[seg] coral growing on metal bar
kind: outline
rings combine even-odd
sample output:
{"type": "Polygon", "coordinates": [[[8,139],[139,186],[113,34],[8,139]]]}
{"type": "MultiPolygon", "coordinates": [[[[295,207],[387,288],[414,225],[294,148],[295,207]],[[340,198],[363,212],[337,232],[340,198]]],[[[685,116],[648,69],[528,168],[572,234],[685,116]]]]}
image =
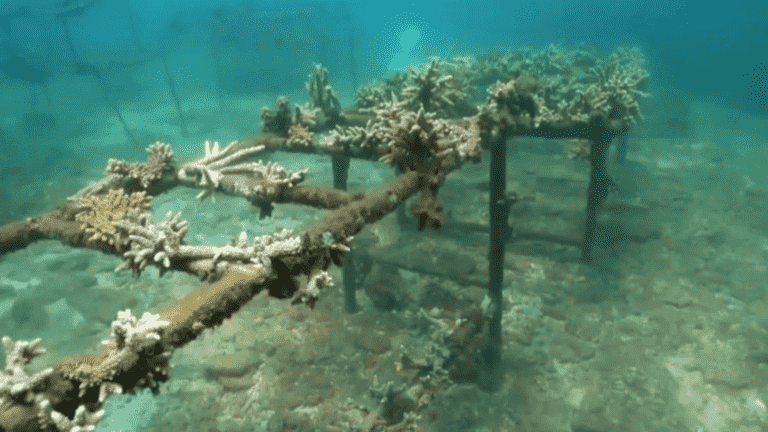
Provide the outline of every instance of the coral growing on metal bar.
{"type": "Polygon", "coordinates": [[[400,94],[400,99],[406,101],[406,105],[410,110],[417,111],[421,108],[428,112],[435,112],[440,117],[458,117],[470,115],[474,112],[475,107],[470,104],[466,88],[466,84],[459,79],[450,74],[444,74],[440,72],[441,62],[438,58],[433,58],[431,62],[422,69],[414,68],[411,72],[409,84],[400,94]]]}
{"type": "Polygon", "coordinates": [[[342,149],[357,148],[365,150],[375,151],[380,143],[377,135],[372,127],[372,121],[369,120],[365,127],[356,126],[344,127],[338,125],[327,135],[320,140],[320,145],[340,150],[342,149]]]}
{"type": "Polygon", "coordinates": [[[178,177],[180,181],[193,182],[207,188],[196,197],[199,199],[209,194],[214,190],[219,188],[221,178],[225,174],[247,171],[253,164],[245,163],[237,164],[236,162],[252,154],[263,150],[265,146],[258,146],[243,148],[236,148],[237,141],[231,142],[228,146],[221,150],[218,142],[214,142],[212,149],[209,141],[205,141],[205,155],[203,158],[190,162],[184,164],[178,171],[178,177]]]}
{"type": "Polygon", "coordinates": [[[163,220],[155,223],[148,212],[134,217],[115,222],[115,226],[127,232],[130,243],[130,249],[123,254],[125,260],[116,270],[130,268],[141,270],[150,262],[154,261],[162,264],[164,268],[169,268],[171,264],[171,259],[178,256],[182,240],[188,229],[188,224],[181,216],[180,212],[175,215],[169,211],[163,220]]]}
{"type": "Polygon", "coordinates": [[[128,162],[123,160],[109,159],[106,170],[109,173],[114,173],[129,177],[137,180],[144,189],[148,188],[151,183],[160,179],[164,173],[168,171],[171,167],[173,152],[169,144],[165,144],[158,141],[154,144],[149,146],[145,151],[149,154],[146,162],[141,163],[135,162],[128,162]]]}
{"type": "Polygon", "coordinates": [[[128,234],[130,249],[123,254],[124,261],[115,271],[130,269],[139,272],[145,268],[147,264],[158,263],[167,270],[174,262],[205,259],[212,259],[214,268],[220,262],[250,262],[269,267],[274,256],[298,252],[301,246],[300,238],[291,236],[291,230],[286,230],[270,235],[257,236],[249,245],[246,233],[242,232],[237,241],[223,246],[199,245],[187,245],[182,243],[188,228],[187,222],[182,218],[180,213],[175,214],[168,212],[162,221],[154,221],[148,212],[116,222],[115,226],[128,234]]]}
{"type": "Polygon", "coordinates": [[[145,191],[135,192],[129,195],[122,189],[114,189],[107,194],[98,196],[94,195],[81,198],[77,203],[78,212],[75,217],[77,221],[81,222],[81,229],[91,235],[89,242],[105,242],[120,250],[124,245],[125,236],[116,228],[115,223],[126,217],[139,214],[148,208],[150,199],[145,191]]]}
{"type": "Polygon", "coordinates": [[[38,346],[42,340],[38,338],[31,341],[13,341],[8,337],[4,336],[2,340],[6,355],[6,365],[4,370],[0,372],[0,406],[8,405],[12,401],[25,407],[35,413],[36,423],[29,427],[37,427],[41,430],[45,430],[54,425],[59,432],[78,432],[93,431],[104,413],[103,409],[93,412],[88,411],[84,405],[78,406],[72,420],[53,409],[47,395],[39,391],[46,386],[54,371],[54,368],[47,368],[31,376],[26,372],[26,367],[32,359],[43,354],[46,350],[38,346]]]}
{"type": "Polygon", "coordinates": [[[639,97],[646,97],[650,95],[641,90],[645,79],[650,75],[644,68],[644,57],[638,48],[632,49],[620,49],[615,52],[604,62],[592,69],[593,73],[597,76],[598,82],[587,88],[582,94],[590,108],[595,111],[601,112],[609,118],[614,119],[620,119],[623,126],[636,123],[642,116],[638,102],[639,97]]]}
{"type": "Polygon", "coordinates": [[[286,141],[286,145],[296,147],[307,147],[311,145],[314,134],[309,130],[308,125],[303,122],[298,122],[293,124],[292,124],[287,133],[288,137],[286,141]]]}
{"type": "Polygon", "coordinates": [[[252,172],[257,183],[254,187],[240,184],[236,184],[236,190],[240,187],[239,191],[251,200],[256,199],[266,200],[278,198],[286,188],[292,187],[304,180],[304,177],[308,169],[304,169],[300,171],[289,171],[275,162],[265,164],[261,161],[250,166],[250,171],[252,172]]]}
{"type": "Polygon", "coordinates": [[[479,155],[480,149],[479,136],[464,128],[442,120],[435,119],[435,113],[428,113],[422,108],[416,113],[404,110],[401,104],[394,102],[377,111],[377,121],[374,125],[378,139],[386,145],[385,155],[379,159],[394,164],[402,171],[409,169],[416,169],[426,163],[427,159],[437,158],[442,159],[451,154],[456,154],[462,159],[476,159],[479,155]]]}
{"type": "Polygon", "coordinates": [[[26,367],[34,358],[43,354],[46,350],[39,346],[42,339],[38,338],[31,341],[14,341],[5,335],[2,340],[6,356],[5,369],[0,372],[0,401],[7,397],[17,397],[23,393],[32,389],[49,375],[53,369],[46,369],[31,376],[27,374],[26,367]]]}
{"type": "Polygon", "coordinates": [[[312,107],[320,109],[323,115],[319,122],[321,125],[333,125],[337,124],[341,111],[341,106],[332,88],[328,82],[328,74],[327,70],[318,64],[313,72],[308,75],[308,80],[305,85],[310,96],[312,107]]]}
{"type": "Polygon", "coordinates": [[[486,104],[479,107],[479,113],[475,116],[481,134],[486,142],[494,142],[505,137],[508,132],[518,127],[530,127],[533,120],[536,115],[536,105],[532,96],[536,89],[536,84],[524,78],[516,80],[510,80],[504,83],[498,82],[488,89],[488,98],[486,104]]]}
{"type": "Polygon", "coordinates": [[[117,350],[130,349],[134,351],[138,351],[143,349],[147,346],[147,342],[152,343],[161,339],[158,331],[167,326],[170,322],[159,319],[159,315],[145,312],[139,320],[132,314],[130,309],[122,311],[118,312],[118,319],[112,322],[111,327],[111,338],[107,340],[102,341],[102,345],[114,345],[117,350]]]}
{"type": "Polygon", "coordinates": [[[380,160],[394,164],[402,171],[428,165],[428,159],[442,160],[452,154],[458,156],[459,160],[477,160],[480,154],[480,139],[478,126],[474,122],[468,128],[437,118],[435,113],[428,113],[421,107],[418,112],[408,111],[405,107],[407,102],[395,99],[374,110],[377,116],[364,127],[338,127],[321,140],[321,144],[334,148],[354,147],[362,149],[376,149],[381,155],[380,160]]]}
{"type": "Polygon", "coordinates": [[[286,96],[279,96],[276,101],[276,106],[274,110],[266,106],[262,108],[261,116],[262,120],[262,132],[275,133],[281,135],[286,135],[293,121],[293,114],[290,101],[286,96]]]}
{"type": "Polygon", "coordinates": [[[551,47],[539,56],[540,60],[549,59],[547,63],[561,65],[562,70],[552,74],[540,74],[535,76],[539,84],[539,90],[533,95],[538,111],[535,121],[536,128],[543,123],[587,122],[592,115],[599,115],[617,123],[615,127],[625,127],[633,124],[642,117],[638,100],[650,95],[642,90],[649,73],[644,69],[645,58],[638,48],[620,48],[603,61],[579,52],[565,54],[551,47]]]}

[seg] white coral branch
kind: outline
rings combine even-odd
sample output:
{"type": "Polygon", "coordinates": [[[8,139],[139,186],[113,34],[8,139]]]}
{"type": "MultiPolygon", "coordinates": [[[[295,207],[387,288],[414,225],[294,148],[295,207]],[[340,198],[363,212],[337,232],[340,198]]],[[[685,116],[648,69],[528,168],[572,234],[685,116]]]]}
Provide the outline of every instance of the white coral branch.
{"type": "Polygon", "coordinates": [[[131,267],[141,271],[150,261],[159,262],[166,268],[170,268],[171,260],[179,255],[182,240],[188,229],[187,223],[181,216],[180,212],[175,215],[169,211],[162,221],[155,223],[149,213],[145,213],[134,219],[124,219],[114,223],[117,227],[121,228],[129,233],[130,249],[124,253],[124,262],[115,271],[131,267]]]}
{"type": "MultiPolygon", "coordinates": [[[[205,156],[201,159],[184,164],[178,172],[178,176],[181,181],[194,182],[201,186],[210,187],[214,189],[219,188],[221,179],[224,174],[245,170],[252,164],[236,164],[235,162],[240,160],[254,153],[261,151],[266,147],[264,145],[235,150],[234,147],[237,141],[232,142],[222,150],[218,142],[214,142],[212,149],[210,141],[205,141],[205,156]]],[[[197,197],[200,198],[207,194],[211,190],[205,190],[197,197]]]]}

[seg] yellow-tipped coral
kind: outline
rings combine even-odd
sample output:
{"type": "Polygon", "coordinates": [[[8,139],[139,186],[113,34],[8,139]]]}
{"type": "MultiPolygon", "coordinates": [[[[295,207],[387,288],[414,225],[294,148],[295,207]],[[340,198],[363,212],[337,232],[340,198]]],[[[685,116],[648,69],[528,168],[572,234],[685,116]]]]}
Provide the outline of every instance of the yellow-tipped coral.
{"type": "Polygon", "coordinates": [[[105,242],[120,249],[124,239],[121,231],[116,228],[115,223],[127,217],[139,214],[148,208],[150,199],[145,191],[133,193],[129,195],[121,189],[115,189],[105,195],[97,196],[92,195],[81,198],[76,205],[80,210],[75,217],[77,221],[81,222],[81,230],[93,235],[87,240],[91,242],[105,242]]]}

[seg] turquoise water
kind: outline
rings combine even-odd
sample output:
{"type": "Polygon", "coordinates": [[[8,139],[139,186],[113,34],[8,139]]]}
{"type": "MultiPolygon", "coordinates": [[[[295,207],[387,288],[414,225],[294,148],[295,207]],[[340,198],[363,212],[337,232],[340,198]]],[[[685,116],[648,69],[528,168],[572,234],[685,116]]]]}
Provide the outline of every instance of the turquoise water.
{"type": "MultiPolygon", "coordinates": [[[[626,159],[618,163],[614,139],[606,169],[616,187],[600,208],[591,263],[580,260],[590,168],[577,144],[561,139],[518,137],[507,140],[507,191],[518,196],[509,213],[513,236],[506,244],[500,361],[488,366],[488,248],[489,152],[448,174],[436,197],[444,208],[441,228],[420,230],[410,211],[416,198],[354,235],[357,313],[346,312],[342,268],[330,265],[331,286],[324,288],[314,308],[259,294],[234,316],[171,354],[168,380],[155,387],[109,397],[96,430],[265,431],[768,431],[768,211],[765,28],[766,5],[758,2],[729,3],[727,11],[683,3],[533,2],[515,4],[455,2],[302,2],[284,6],[276,2],[66,2],[9,0],[0,6],[0,226],[50,212],[103,175],[109,159],[144,161],[147,147],[157,141],[170,144],[177,166],[205,155],[204,141],[245,142],[262,133],[262,110],[284,94],[297,107],[312,101],[304,84],[322,63],[345,116],[370,116],[396,93],[408,112],[419,110],[419,74],[427,73],[434,58],[440,95],[427,111],[452,122],[475,115],[497,81],[537,78],[539,88],[572,90],[538,94],[550,101],[574,99],[600,80],[614,52],[648,72],[638,87],[639,115],[626,114],[629,127],[626,159]]],[[[123,261],[120,255],[41,238],[22,248],[8,244],[0,257],[0,334],[19,341],[40,338],[47,352],[28,364],[30,374],[53,366],[62,358],[99,350],[120,310],[159,313],[206,284],[195,275],[150,264],[141,274],[114,271],[123,261]]],[[[244,197],[218,192],[198,200],[199,184],[174,185],[154,193],[148,210],[155,220],[180,211],[189,226],[183,243],[194,246],[235,244],[241,231],[251,238],[291,229],[301,234],[331,211],[296,203],[277,203],[267,218],[244,197]]],[[[290,171],[308,169],[302,185],[333,187],[333,168],[328,153],[278,152],[258,153],[253,160],[275,161],[290,171]]],[[[347,184],[350,191],[371,191],[396,179],[398,170],[376,158],[352,158],[347,184]]],[[[319,124],[311,129],[317,142],[331,134],[319,124]]],[[[11,386],[0,379],[0,401],[11,386]]]]}

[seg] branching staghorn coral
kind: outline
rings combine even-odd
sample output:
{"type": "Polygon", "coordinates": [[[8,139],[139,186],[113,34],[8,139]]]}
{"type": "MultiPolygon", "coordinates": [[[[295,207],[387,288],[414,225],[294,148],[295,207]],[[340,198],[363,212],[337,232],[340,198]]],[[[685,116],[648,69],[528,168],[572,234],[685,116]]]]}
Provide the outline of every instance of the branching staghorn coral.
{"type": "Polygon", "coordinates": [[[265,146],[259,146],[237,149],[234,147],[237,141],[231,142],[228,146],[221,150],[218,142],[214,142],[212,149],[210,142],[206,140],[205,145],[205,156],[198,160],[186,163],[181,167],[178,173],[179,180],[189,182],[194,182],[207,188],[196,197],[201,198],[209,194],[220,186],[220,180],[224,174],[241,172],[249,170],[252,164],[248,163],[236,164],[236,162],[252,154],[263,150],[265,146]]]}
{"type": "Polygon", "coordinates": [[[486,104],[479,107],[479,112],[475,118],[482,137],[488,142],[494,142],[500,139],[504,139],[507,132],[519,126],[529,127],[536,115],[536,105],[532,96],[536,88],[534,83],[526,79],[522,78],[517,80],[510,80],[504,83],[500,82],[488,89],[488,98],[486,104]]]}
{"type": "Polygon", "coordinates": [[[336,126],[334,130],[320,140],[320,145],[337,149],[343,149],[356,148],[364,151],[367,150],[372,153],[376,151],[381,142],[372,125],[372,121],[370,119],[365,127],[356,126],[346,127],[336,126]]]}
{"type": "MultiPolygon", "coordinates": [[[[118,317],[111,325],[111,337],[101,342],[107,353],[97,361],[72,369],[65,368],[63,376],[79,381],[78,397],[82,399],[91,388],[99,387],[98,402],[102,403],[112,394],[123,394],[123,386],[113,381],[116,375],[121,372],[122,364],[132,362],[139,354],[156,345],[161,338],[163,330],[169,325],[168,321],[161,320],[159,315],[145,312],[141,318],[137,318],[128,310],[118,311],[118,317]]],[[[169,352],[155,352],[156,356],[153,362],[153,370],[140,379],[141,385],[150,385],[156,383],[155,378],[165,377],[168,373],[168,360],[169,352]]]]}
{"type": "MultiPolygon", "coordinates": [[[[124,388],[114,380],[118,374],[124,373],[123,367],[140,357],[140,353],[149,352],[154,353],[154,357],[150,363],[152,370],[147,372],[145,376],[139,378],[137,385],[150,386],[167,377],[169,352],[152,350],[160,341],[162,332],[171,323],[160,319],[158,315],[146,312],[139,320],[128,310],[118,312],[118,319],[112,322],[111,338],[101,342],[105,349],[105,354],[73,369],[60,365],[58,372],[67,378],[79,383],[78,398],[83,399],[91,388],[98,388],[98,403],[103,403],[110,394],[121,394],[124,388]]],[[[86,411],[85,405],[78,405],[72,420],[52,409],[48,400],[42,408],[52,412],[50,416],[60,431],[92,431],[104,412],[103,410],[92,413],[86,411]]]]}
{"type": "Polygon", "coordinates": [[[592,115],[599,115],[618,122],[617,127],[625,127],[633,124],[642,117],[638,100],[650,96],[641,90],[649,74],[644,67],[644,57],[639,48],[620,48],[603,61],[580,50],[563,55],[559,50],[550,49],[547,55],[566,58],[568,66],[563,73],[550,75],[538,74],[539,90],[533,95],[538,111],[535,121],[536,128],[542,123],[587,122],[592,115]]]}
{"type": "Polygon", "coordinates": [[[286,135],[294,120],[290,100],[285,96],[279,96],[276,101],[276,106],[274,110],[266,106],[263,107],[261,115],[262,119],[262,132],[275,133],[279,135],[286,135]]]}
{"type": "Polygon", "coordinates": [[[144,213],[138,216],[119,221],[115,225],[126,232],[130,241],[130,249],[123,254],[124,261],[115,271],[130,269],[139,272],[148,264],[157,263],[164,269],[169,269],[174,262],[205,259],[212,259],[215,267],[218,262],[253,262],[269,268],[272,257],[282,254],[298,252],[301,246],[300,237],[290,237],[291,230],[284,230],[279,233],[257,237],[249,245],[245,231],[242,232],[237,242],[223,246],[197,245],[184,245],[183,239],[187,231],[187,222],[182,218],[180,213],[175,214],[168,212],[162,221],[155,222],[149,213],[144,213]]]}
{"type": "Polygon", "coordinates": [[[470,131],[442,120],[435,119],[435,113],[428,113],[422,108],[416,113],[395,108],[393,103],[388,110],[379,117],[383,121],[378,131],[380,140],[387,145],[386,154],[379,159],[391,163],[399,168],[403,172],[409,169],[417,169],[426,164],[428,159],[442,159],[451,154],[457,154],[462,159],[472,159],[477,157],[480,151],[479,136],[473,136],[470,131]]]}
{"type": "Polygon", "coordinates": [[[246,231],[241,232],[236,242],[231,244],[217,249],[214,253],[213,257],[214,262],[221,260],[228,260],[246,262],[251,262],[269,268],[271,265],[271,259],[281,255],[298,253],[301,249],[302,245],[301,237],[297,236],[291,236],[292,230],[288,229],[284,229],[278,233],[269,235],[255,236],[253,240],[249,242],[246,231]]]}
{"type": "Polygon", "coordinates": [[[305,84],[311,99],[311,106],[315,108],[319,108],[323,115],[319,122],[324,127],[336,125],[338,123],[341,112],[341,106],[332,88],[328,82],[328,75],[327,70],[318,64],[313,72],[308,75],[308,80],[305,84]]]}
{"type": "Polygon", "coordinates": [[[181,216],[180,212],[175,215],[169,211],[163,220],[155,223],[149,213],[144,213],[132,218],[127,218],[115,223],[115,226],[127,232],[130,243],[130,249],[123,254],[125,261],[115,271],[130,268],[141,271],[151,261],[161,263],[164,268],[169,268],[171,264],[171,258],[179,258],[181,242],[188,229],[188,224],[181,216]]]}
{"type": "Polygon", "coordinates": [[[396,166],[401,173],[412,171],[428,174],[430,178],[422,186],[421,199],[414,204],[412,211],[419,221],[419,230],[427,226],[438,228],[441,224],[442,207],[436,198],[436,194],[445,177],[445,167],[457,165],[468,159],[478,160],[480,155],[480,137],[478,123],[472,120],[469,127],[463,127],[444,120],[435,118],[435,113],[427,113],[422,106],[417,113],[404,109],[405,102],[399,102],[395,99],[380,109],[374,109],[376,116],[375,122],[369,121],[365,128],[336,129],[323,139],[323,144],[336,148],[355,146],[373,148],[382,155],[379,160],[389,162],[396,166]],[[452,163],[446,163],[447,159],[452,159],[452,163]]]}
{"type": "Polygon", "coordinates": [[[320,141],[324,145],[335,148],[354,147],[375,149],[384,154],[379,160],[394,164],[403,172],[410,169],[421,169],[453,154],[461,160],[471,159],[476,160],[480,153],[479,131],[476,125],[466,128],[441,119],[436,119],[435,113],[428,113],[421,107],[417,113],[405,109],[406,102],[400,102],[395,99],[378,109],[374,109],[376,119],[368,122],[365,128],[359,127],[342,128],[338,127],[320,141]]]}
{"type": "Polygon", "coordinates": [[[5,335],[2,340],[6,356],[5,369],[0,372],[0,401],[6,398],[17,398],[26,399],[22,395],[26,392],[34,388],[53,371],[50,369],[46,369],[31,376],[27,374],[26,367],[34,358],[43,354],[46,350],[39,346],[42,339],[38,338],[31,341],[17,341],[15,342],[5,335]]]}
{"type": "Polygon", "coordinates": [[[130,309],[118,312],[118,319],[112,322],[111,327],[111,338],[107,340],[102,341],[102,345],[108,346],[113,345],[118,350],[130,349],[134,351],[138,351],[143,349],[148,345],[147,342],[151,343],[160,339],[159,331],[168,325],[168,321],[160,320],[158,315],[145,312],[141,318],[137,318],[132,314],[130,309]]]}
{"type": "Polygon", "coordinates": [[[401,71],[396,71],[387,77],[382,81],[377,81],[363,87],[358,91],[355,98],[354,107],[362,112],[372,112],[372,109],[392,101],[395,95],[399,95],[408,85],[409,73],[401,71]]]}
{"type": "Polygon", "coordinates": [[[382,82],[377,82],[361,87],[357,92],[355,96],[354,107],[361,110],[370,109],[387,102],[391,100],[391,92],[386,90],[382,82]]]}
{"type": "Polygon", "coordinates": [[[416,111],[423,107],[427,112],[435,112],[438,117],[458,117],[470,115],[475,112],[475,107],[469,103],[469,87],[467,83],[462,77],[467,76],[469,72],[461,70],[460,65],[448,63],[434,57],[429,63],[419,68],[413,68],[409,74],[398,73],[390,77],[384,82],[376,82],[362,88],[356,94],[355,107],[365,112],[371,112],[395,100],[404,101],[403,105],[407,110],[416,111]],[[446,68],[458,73],[458,75],[445,73],[446,68]]]}
{"type": "Polygon", "coordinates": [[[123,160],[109,159],[106,170],[109,173],[120,174],[137,180],[144,189],[147,189],[151,183],[162,178],[163,174],[171,168],[173,153],[169,144],[165,144],[158,141],[154,144],[149,146],[146,151],[149,155],[146,162],[142,163],[132,162],[128,162],[123,160]]]}
{"type": "Polygon", "coordinates": [[[441,64],[439,58],[435,58],[421,70],[414,68],[411,72],[409,84],[400,94],[400,99],[405,101],[405,106],[413,111],[417,111],[421,108],[428,112],[435,112],[440,117],[457,117],[469,115],[475,112],[474,107],[469,104],[465,83],[450,74],[443,74],[439,71],[441,64]]]}
{"type": "Polygon", "coordinates": [[[284,96],[279,96],[276,102],[276,109],[273,111],[267,107],[262,107],[262,131],[272,133],[283,136],[287,136],[286,144],[290,146],[307,146],[311,145],[314,134],[309,131],[317,126],[317,118],[320,108],[313,107],[311,103],[305,103],[304,105],[293,108],[288,98],[284,96]]]}
{"type": "Polygon", "coordinates": [[[644,57],[639,48],[617,50],[604,62],[602,62],[592,70],[597,77],[598,82],[588,87],[582,94],[586,102],[591,109],[602,113],[612,119],[620,119],[623,126],[627,126],[642,118],[638,101],[639,97],[648,97],[649,95],[641,90],[645,80],[650,75],[644,68],[644,57]]]}
{"type": "Polygon", "coordinates": [[[92,234],[88,241],[93,242],[103,241],[120,250],[125,246],[123,233],[114,224],[124,218],[139,214],[148,208],[150,199],[146,194],[146,191],[136,192],[128,195],[121,189],[115,189],[104,195],[93,195],[82,198],[76,204],[79,210],[75,217],[77,221],[81,222],[81,229],[87,233],[92,234]]]}
{"type": "Polygon", "coordinates": [[[275,162],[266,164],[261,161],[246,163],[235,163],[239,160],[253,153],[263,150],[264,146],[257,146],[235,150],[233,142],[223,150],[219,150],[218,143],[214,143],[213,149],[210,148],[210,143],[206,141],[206,156],[198,160],[183,165],[179,172],[178,177],[180,181],[207,187],[196,197],[201,198],[218,189],[246,197],[252,201],[268,201],[280,197],[285,189],[292,187],[304,180],[304,175],[309,169],[293,172],[287,170],[275,162]],[[230,175],[226,182],[221,183],[225,175],[230,175]]]}
{"type": "Polygon", "coordinates": [[[251,200],[271,200],[280,197],[285,189],[292,187],[304,180],[304,177],[309,168],[293,172],[288,170],[281,166],[276,162],[265,164],[261,161],[251,165],[249,171],[253,173],[254,178],[257,182],[256,186],[247,185],[240,183],[236,183],[235,190],[241,193],[251,200]]]}
{"type": "Polygon", "coordinates": [[[0,372],[0,407],[13,403],[26,406],[36,413],[36,426],[43,430],[48,430],[52,427],[61,432],[79,432],[92,431],[105,412],[101,410],[90,412],[81,404],[75,411],[74,418],[70,419],[52,408],[50,400],[39,390],[45,387],[50,379],[54,369],[48,368],[31,376],[26,372],[26,367],[32,359],[43,354],[46,350],[38,346],[42,340],[38,338],[31,341],[13,341],[8,337],[3,337],[2,341],[6,355],[6,365],[4,370],[0,372]]]}

